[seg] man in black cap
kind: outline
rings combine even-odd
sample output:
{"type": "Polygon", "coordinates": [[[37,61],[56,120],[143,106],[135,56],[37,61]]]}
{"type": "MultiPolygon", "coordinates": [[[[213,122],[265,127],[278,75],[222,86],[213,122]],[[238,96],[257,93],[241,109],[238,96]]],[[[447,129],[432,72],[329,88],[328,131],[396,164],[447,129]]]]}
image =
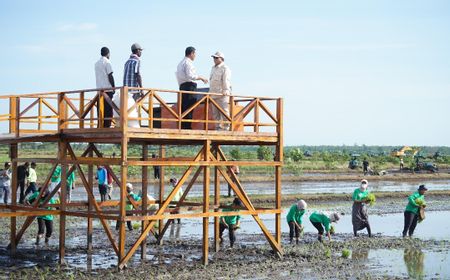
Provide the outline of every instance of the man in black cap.
{"type": "Polygon", "coordinates": [[[424,185],[420,185],[417,191],[408,197],[408,203],[405,210],[404,215],[404,222],[403,237],[406,237],[407,233],[411,237],[413,234],[418,222],[419,218],[419,212],[424,210],[423,209],[426,207],[424,197],[425,192],[428,190],[424,185]]]}
{"type": "MultiPolygon", "coordinates": [[[[186,48],[185,52],[185,56],[182,61],[178,64],[177,69],[176,75],[180,90],[185,91],[197,91],[197,85],[194,81],[200,80],[207,84],[209,80],[205,78],[196,74],[196,71],[193,65],[193,61],[195,60],[196,56],[196,49],[191,46],[186,48]]],[[[196,94],[182,94],[181,102],[182,104],[182,112],[186,111],[189,108],[196,102],[196,94]]],[[[182,129],[191,129],[191,122],[182,122],[182,129]]],[[[192,111],[186,115],[185,119],[192,119],[192,111]]]]}
{"type": "MultiPolygon", "coordinates": [[[[96,85],[98,89],[110,88],[114,88],[115,84],[113,74],[113,72],[110,60],[110,50],[106,47],[101,47],[101,58],[95,63],[96,85]]],[[[108,128],[111,126],[112,119],[113,115],[113,111],[111,106],[108,102],[104,102],[104,118],[103,127],[108,128]]],[[[105,92],[112,101],[115,91],[114,90],[109,90],[105,92]]],[[[100,108],[98,105],[98,113],[100,112],[100,108]]]]}
{"type": "MultiPolygon", "coordinates": [[[[130,87],[142,87],[142,79],[140,69],[140,56],[141,58],[143,48],[137,43],[134,43],[131,47],[132,54],[125,64],[124,69],[124,74],[123,85],[130,87]]],[[[140,96],[139,92],[134,91],[130,91],[133,95],[133,97],[136,101],[140,96]]]]}

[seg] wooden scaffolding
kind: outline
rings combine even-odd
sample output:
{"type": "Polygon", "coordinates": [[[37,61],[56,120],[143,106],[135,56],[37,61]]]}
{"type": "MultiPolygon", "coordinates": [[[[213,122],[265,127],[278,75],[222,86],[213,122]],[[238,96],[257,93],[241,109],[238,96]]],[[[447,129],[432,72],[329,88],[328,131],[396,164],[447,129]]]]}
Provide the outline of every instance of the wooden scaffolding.
{"type": "Polygon", "coordinates": [[[281,171],[283,159],[283,102],[281,98],[273,98],[242,96],[227,96],[230,106],[228,111],[219,106],[216,100],[221,97],[215,94],[196,93],[197,102],[182,113],[183,96],[194,93],[190,92],[137,88],[120,87],[113,89],[95,89],[48,93],[12,95],[0,97],[0,143],[9,145],[12,165],[12,197],[11,204],[1,205],[0,218],[10,218],[10,251],[15,253],[23,235],[36,216],[50,214],[59,216],[59,261],[64,264],[66,229],[66,217],[73,216],[87,218],[87,250],[92,252],[93,219],[99,219],[114,251],[118,257],[118,269],[124,268],[132,256],[141,248],[141,258],[145,258],[149,236],[154,236],[160,245],[164,234],[173,219],[203,218],[203,264],[208,264],[209,244],[208,225],[211,217],[214,221],[213,250],[219,251],[219,217],[227,215],[251,215],[259,226],[274,252],[281,256],[281,171]],[[39,199],[49,186],[52,175],[57,166],[61,166],[61,182],[42,203],[37,198],[32,205],[22,205],[17,202],[17,163],[32,162],[49,164],[51,167],[41,188],[39,199]],[[239,179],[231,170],[233,165],[244,166],[264,166],[273,167],[275,180],[275,206],[268,208],[255,208],[239,179]],[[267,161],[254,160],[230,161],[221,148],[226,145],[261,145],[274,147],[275,152],[273,160],[267,161]],[[94,196],[94,169],[95,165],[102,165],[111,173],[120,190],[120,199],[98,202],[94,196]],[[58,150],[57,158],[25,158],[19,156],[19,143],[57,142],[58,150]],[[63,198],[58,204],[49,204],[50,199],[60,191],[62,197],[66,196],[66,177],[72,172],[77,172],[87,196],[83,201],[67,202],[63,198]],[[220,185],[221,177],[231,186],[235,194],[243,202],[243,208],[236,212],[220,212],[220,185]],[[126,190],[128,169],[133,166],[142,166],[142,200],[138,202],[128,196],[126,190]],[[187,167],[172,191],[165,197],[164,167],[187,167]],[[160,166],[159,196],[153,201],[148,201],[148,167],[160,166]],[[199,151],[195,157],[166,157],[166,146],[199,146],[199,151]],[[141,232],[131,246],[126,246],[125,221],[141,221],[141,232]],[[203,180],[203,199],[201,203],[187,202],[186,197],[197,180],[203,180]],[[104,157],[99,146],[105,143],[120,145],[121,154],[117,157],[104,157]],[[103,128],[105,103],[113,107],[114,114],[112,128],[103,128]],[[274,214],[276,223],[272,232],[266,227],[259,214],[274,214]],[[129,156],[129,145],[138,145],[143,148],[141,157],[135,158],[129,156]],[[109,225],[109,220],[121,221],[118,238],[114,237],[109,225]],[[87,148],[79,156],[74,152],[73,143],[85,143],[87,148]],[[149,157],[149,145],[158,145],[160,158],[149,157]],[[186,186],[180,200],[176,202],[171,201],[182,185],[186,186]],[[201,208],[200,212],[183,212],[185,206],[196,206],[201,208]],[[222,121],[213,120],[211,110],[217,110],[222,116],[222,121]],[[107,92],[113,90],[121,97],[111,99],[107,92]],[[17,222],[19,215],[26,219],[19,229],[17,222]],[[136,92],[141,92],[140,97],[135,101],[129,97],[136,92]],[[228,126],[227,130],[214,130],[217,124],[228,126]],[[133,203],[134,210],[126,211],[126,203],[133,203]],[[191,123],[192,130],[182,129],[184,123],[191,123]],[[158,204],[157,210],[148,210],[149,204],[158,204]],[[210,194],[210,181],[214,183],[214,193],[210,194]],[[169,206],[179,209],[175,214],[169,206]],[[158,229],[154,228],[155,223],[159,223],[158,229]]]}

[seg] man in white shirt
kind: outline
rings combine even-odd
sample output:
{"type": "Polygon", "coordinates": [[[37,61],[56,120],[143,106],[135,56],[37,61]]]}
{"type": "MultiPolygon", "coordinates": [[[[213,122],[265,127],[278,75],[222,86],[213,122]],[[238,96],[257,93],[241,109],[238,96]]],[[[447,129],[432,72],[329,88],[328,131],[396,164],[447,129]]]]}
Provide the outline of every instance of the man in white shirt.
{"type": "MultiPolygon", "coordinates": [[[[113,72],[110,60],[110,50],[106,47],[101,47],[101,57],[95,64],[96,84],[97,89],[115,88],[115,84],[113,74],[113,72]]],[[[109,102],[105,101],[104,104],[104,118],[103,127],[108,128],[111,126],[112,119],[113,115],[113,110],[109,102]]],[[[109,97],[111,101],[112,100],[115,90],[109,90],[105,92],[109,97]]],[[[98,115],[100,111],[98,107],[98,115]]]]}
{"type": "MultiPolygon", "coordinates": [[[[230,99],[229,96],[231,93],[231,73],[230,69],[226,66],[224,62],[225,58],[223,53],[217,51],[212,57],[214,61],[214,65],[211,70],[210,79],[210,87],[209,92],[212,93],[222,94],[219,96],[212,96],[213,100],[222,108],[225,113],[229,116],[229,103],[230,99]]],[[[214,105],[212,105],[212,112],[214,119],[221,122],[216,124],[216,130],[229,130],[230,125],[223,122],[228,120],[222,112],[214,105]]]]}
{"type": "MultiPolygon", "coordinates": [[[[177,69],[176,75],[180,90],[185,91],[197,91],[197,85],[194,81],[200,80],[207,85],[208,80],[205,78],[196,74],[196,71],[193,65],[196,55],[196,51],[194,47],[187,47],[185,51],[185,56],[182,61],[178,64],[177,69]]],[[[186,111],[190,107],[196,102],[196,94],[182,94],[182,101],[181,99],[182,107],[182,112],[186,111]]],[[[191,122],[182,122],[182,129],[191,129],[191,122]]],[[[185,119],[192,119],[192,111],[186,115],[185,119]]]]}

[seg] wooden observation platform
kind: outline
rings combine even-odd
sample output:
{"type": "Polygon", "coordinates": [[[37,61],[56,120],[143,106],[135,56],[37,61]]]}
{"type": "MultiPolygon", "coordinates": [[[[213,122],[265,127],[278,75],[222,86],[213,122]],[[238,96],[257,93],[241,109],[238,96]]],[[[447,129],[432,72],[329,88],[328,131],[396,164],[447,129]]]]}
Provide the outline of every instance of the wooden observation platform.
{"type": "Polygon", "coordinates": [[[230,96],[229,115],[214,100],[215,94],[196,93],[197,102],[183,113],[181,104],[183,95],[195,93],[187,92],[141,88],[114,88],[121,101],[114,103],[104,91],[112,89],[97,89],[47,93],[0,96],[0,143],[9,145],[12,165],[12,198],[10,204],[0,205],[0,218],[10,218],[10,251],[15,254],[23,235],[36,216],[50,214],[59,216],[59,261],[64,264],[66,229],[66,217],[73,216],[87,218],[87,251],[92,250],[93,219],[99,219],[114,251],[118,257],[118,269],[124,268],[132,256],[141,248],[141,258],[145,258],[148,243],[156,238],[156,244],[160,244],[169,224],[174,219],[203,218],[203,264],[208,264],[209,246],[209,222],[211,217],[214,221],[213,250],[219,251],[219,216],[230,215],[251,215],[259,226],[274,251],[281,256],[281,170],[283,159],[283,102],[281,98],[273,98],[242,96],[230,96]],[[27,162],[48,163],[51,167],[41,188],[39,199],[48,187],[53,173],[57,166],[61,166],[61,182],[41,204],[38,199],[30,206],[17,204],[17,163],[27,162]],[[275,204],[269,208],[255,208],[240,181],[231,170],[232,165],[245,166],[273,166],[275,182],[274,186],[275,204]],[[276,147],[274,159],[270,161],[229,161],[221,147],[226,145],[260,145],[276,147]],[[111,173],[120,191],[120,199],[98,202],[94,195],[94,169],[95,165],[102,165],[111,173]],[[56,158],[20,158],[19,143],[53,142],[59,146],[56,158]],[[86,195],[85,199],[69,202],[63,199],[57,204],[49,204],[49,200],[60,191],[62,197],[66,197],[66,177],[74,171],[82,182],[86,195]],[[243,208],[236,212],[220,212],[220,183],[221,179],[230,184],[235,194],[243,202],[243,208]],[[133,166],[142,167],[142,201],[136,202],[127,195],[126,186],[129,174],[128,169],[133,166]],[[153,201],[148,200],[148,167],[160,166],[159,196],[153,201]],[[164,167],[186,167],[174,189],[165,197],[165,184],[164,167]],[[166,146],[193,146],[199,149],[195,157],[166,157],[166,146]],[[133,241],[131,246],[126,246],[125,221],[141,221],[141,231],[137,239],[133,241]],[[201,203],[187,202],[186,197],[196,181],[203,181],[203,199],[201,203]],[[102,156],[101,145],[107,143],[120,145],[121,154],[114,158],[102,156]],[[112,105],[114,112],[112,128],[103,128],[105,102],[112,105]],[[275,229],[269,230],[260,218],[259,214],[275,214],[275,229]],[[135,158],[129,156],[129,146],[142,147],[142,156],[135,158]],[[149,158],[149,145],[159,145],[159,158],[149,158]],[[218,108],[225,120],[217,121],[210,116],[212,107],[218,108]],[[118,234],[113,233],[108,223],[112,220],[121,221],[118,234]],[[88,147],[80,154],[76,154],[72,143],[83,143],[88,147]],[[139,90],[144,94],[135,102],[129,96],[131,91],[139,90]],[[183,185],[184,193],[178,202],[172,201],[176,193],[183,185]],[[229,130],[214,130],[218,122],[229,125],[229,130]],[[26,216],[25,222],[19,227],[16,219],[20,216],[26,216]],[[182,129],[182,123],[191,122],[192,129],[182,129]],[[188,206],[197,206],[201,211],[186,211],[188,206]],[[126,211],[126,202],[133,204],[134,210],[126,211]],[[149,204],[158,204],[157,210],[148,210],[149,204]],[[214,193],[210,193],[210,184],[214,184],[214,193]],[[192,120],[185,117],[190,113],[194,113],[192,120]],[[171,211],[173,206],[180,210],[175,213],[171,211]],[[157,230],[154,225],[159,222],[157,230]]]}

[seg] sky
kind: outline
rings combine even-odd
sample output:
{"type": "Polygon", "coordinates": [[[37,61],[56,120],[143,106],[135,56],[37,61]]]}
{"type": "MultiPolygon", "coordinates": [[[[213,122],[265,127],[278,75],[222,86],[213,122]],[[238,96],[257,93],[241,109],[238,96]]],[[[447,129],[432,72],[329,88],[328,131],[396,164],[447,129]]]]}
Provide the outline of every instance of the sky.
{"type": "Polygon", "coordinates": [[[137,42],[143,46],[142,69],[144,87],[153,88],[178,89],[174,73],[186,47],[192,45],[198,50],[195,64],[198,74],[208,77],[212,64],[210,55],[219,50],[225,54],[227,64],[232,70],[233,93],[241,95],[283,97],[285,145],[379,145],[450,146],[450,1],[381,0],[295,1],[112,1],[16,1],[0,0],[0,95],[95,88],[94,64],[99,58],[100,47],[109,46],[116,84],[122,85],[123,65],[129,56],[131,43],[137,42]]]}

